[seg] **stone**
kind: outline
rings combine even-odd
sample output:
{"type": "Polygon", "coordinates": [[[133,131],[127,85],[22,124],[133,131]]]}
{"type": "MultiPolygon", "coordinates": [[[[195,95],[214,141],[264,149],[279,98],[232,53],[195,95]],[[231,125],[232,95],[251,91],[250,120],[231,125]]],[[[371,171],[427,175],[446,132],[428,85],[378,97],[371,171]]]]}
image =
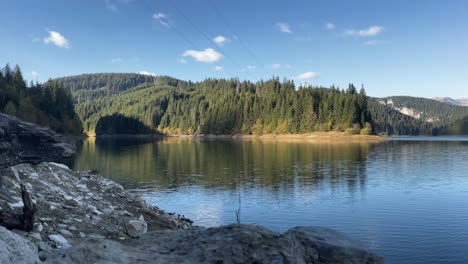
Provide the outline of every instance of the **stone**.
{"type": "Polygon", "coordinates": [[[138,220],[131,220],[127,223],[126,228],[127,234],[131,237],[135,238],[147,232],[147,224],[142,215],[141,214],[138,220]]]}
{"type": "Polygon", "coordinates": [[[119,242],[101,238],[87,238],[70,249],[51,252],[45,263],[187,263],[264,263],[268,264],[293,263],[326,264],[339,263],[358,264],[362,263],[371,264],[381,264],[385,263],[383,258],[370,252],[358,242],[339,232],[327,228],[315,227],[299,227],[291,229],[284,233],[276,233],[259,226],[247,225],[230,225],[213,228],[194,228],[182,230],[170,230],[151,232],[141,235],[139,239],[125,240],[119,242]]]}
{"type": "Polygon", "coordinates": [[[32,264],[39,263],[39,260],[37,250],[33,243],[22,237],[12,232],[1,226],[0,227],[0,263],[17,263],[32,264]]]}
{"type": "Polygon", "coordinates": [[[30,237],[38,241],[42,241],[42,238],[40,233],[30,233],[29,236],[30,237]]]}
{"type": "Polygon", "coordinates": [[[65,249],[70,247],[71,246],[66,238],[65,238],[61,235],[56,234],[54,235],[49,235],[48,238],[52,241],[56,243],[58,249],[59,248],[63,248],[65,249]]]}
{"type": "Polygon", "coordinates": [[[46,242],[42,241],[38,243],[38,247],[39,251],[50,251],[52,250],[51,246],[46,242]]]}
{"type": "Polygon", "coordinates": [[[69,230],[63,229],[59,230],[58,232],[64,236],[69,237],[74,237],[73,232],[72,234],[69,230]]]}

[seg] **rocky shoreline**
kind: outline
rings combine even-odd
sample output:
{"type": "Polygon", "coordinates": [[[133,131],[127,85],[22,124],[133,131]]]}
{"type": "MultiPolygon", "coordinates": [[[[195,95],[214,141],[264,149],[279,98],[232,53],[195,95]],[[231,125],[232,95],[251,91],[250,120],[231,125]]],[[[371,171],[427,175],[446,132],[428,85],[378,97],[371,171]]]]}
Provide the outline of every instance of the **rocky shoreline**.
{"type": "Polygon", "coordinates": [[[370,252],[358,242],[339,232],[322,227],[297,227],[280,234],[255,225],[232,225],[213,228],[193,227],[191,221],[183,216],[166,212],[148,204],[140,197],[124,190],[122,186],[91,171],[72,171],[66,165],[41,160],[55,160],[72,155],[75,146],[67,139],[47,129],[0,114],[0,157],[5,159],[0,164],[0,263],[279,263],[385,263],[383,258],[370,252]]]}

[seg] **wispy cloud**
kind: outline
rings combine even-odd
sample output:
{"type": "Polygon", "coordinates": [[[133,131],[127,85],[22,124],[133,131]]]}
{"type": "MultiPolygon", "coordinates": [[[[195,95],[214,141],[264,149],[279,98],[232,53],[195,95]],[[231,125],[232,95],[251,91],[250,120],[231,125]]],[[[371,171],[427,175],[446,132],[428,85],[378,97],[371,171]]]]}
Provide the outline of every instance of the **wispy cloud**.
{"type": "Polygon", "coordinates": [[[123,62],[123,59],[120,57],[115,58],[111,59],[111,62],[114,63],[119,63],[123,62]]]}
{"type": "Polygon", "coordinates": [[[275,63],[276,64],[272,64],[271,67],[273,69],[277,69],[281,68],[281,64],[275,63]]]}
{"type": "Polygon", "coordinates": [[[370,37],[378,35],[384,31],[384,28],[381,26],[372,26],[367,29],[355,30],[357,29],[350,29],[345,31],[345,35],[353,36],[358,37],[370,37]]]}
{"type": "Polygon", "coordinates": [[[33,77],[39,77],[40,75],[40,73],[34,70],[32,71],[31,71],[30,75],[33,77]]]}
{"type": "Polygon", "coordinates": [[[278,22],[276,25],[279,31],[285,33],[291,34],[292,32],[290,28],[290,25],[288,23],[282,22],[278,22]]]}
{"type": "Polygon", "coordinates": [[[252,71],[256,69],[256,66],[252,65],[248,65],[240,70],[242,71],[240,72],[243,72],[252,71]]]}
{"type": "Polygon", "coordinates": [[[223,67],[221,66],[215,66],[214,69],[216,71],[222,71],[223,69],[223,67]]]}
{"type": "Polygon", "coordinates": [[[156,13],[152,15],[153,19],[157,20],[160,24],[166,27],[170,28],[170,25],[166,22],[167,20],[167,15],[163,13],[156,13]]]}
{"type": "Polygon", "coordinates": [[[116,4],[111,0],[105,0],[105,4],[107,9],[115,13],[118,13],[119,11],[119,10],[116,4]]]}
{"type": "Polygon", "coordinates": [[[221,46],[229,42],[230,40],[227,38],[221,35],[216,36],[214,39],[213,37],[213,41],[217,44],[221,46]]]}
{"type": "Polygon", "coordinates": [[[376,45],[378,43],[377,40],[368,40],[370,41],[366,41],[362,44],[366,45],[370,45],[368,46],[372,45],[376,45]]]}
{"type": "Polygon", "coordinates": [[[326,29],[331,30],[335,29],[336,28],[335,24],[331,23],[326,23],[325,25],[326,29]]]}
{"type": "Polygon", "coordinates": [[[156,76],[156,74],[152,72],[146,71],[141,71],[137,72],[138,74],[152,76],[156,76]]]}
{"type": "Polygon", "coordinates": [[[186,50],[183,54],[182,56],[186,57],[188,56],[194,58],[196,61],[208,63],[213,63],[218,61],[222,59],[223,55],[215,50],[211,48],[207,48],[207,49],[201,51],[191,50],[186,50]]]}
{"type": "Polygon", "coordinates": [[[64,37],[63,35],[58,32],[54,31],[49,31],[49,36],[44,38],[43,37],[43,42],[47,44],[53,44],[59,47],[64,48],[70,48],[71,46],[69,40],[64,37]]]}
{"type": "Polygon", "coordinates": [[[301,74],[300,74],[295,77],[295,79],[302,81],[310,79],[318,79],[320,76],[320,74],[316,72],[305,72],[301,74]]]}
{"type": "Polygon", "coordinates": [[[177,61],[182,64],[187,64],[187,60],[183,58],[179,58],[177,61]]]}

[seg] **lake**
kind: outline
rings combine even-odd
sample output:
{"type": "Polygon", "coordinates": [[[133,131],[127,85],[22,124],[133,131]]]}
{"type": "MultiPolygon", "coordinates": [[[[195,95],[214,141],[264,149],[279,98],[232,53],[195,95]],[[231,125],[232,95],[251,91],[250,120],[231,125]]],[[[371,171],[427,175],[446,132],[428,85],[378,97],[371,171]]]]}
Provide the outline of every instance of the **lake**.
{"type": "Polygon", "coordinates": [[[213,226],[236,223],[236,210],[240,210],[240,223],[259,224],[275,231],[284,231],[295,226],[314,225],[330,227],[345,232],[385,258],[391,263],[468,263],[468,138],[458,137],[402,137],[379,143],[320,143],[169,138],[159,139],[137,138],[89,138],[79,144],[79,154],[73,165],[74,169],[97,169],[99,173],[129,188],[142,193],[148,202],[168,211],[182,214],[191,219],[198,225],[213,226]]]}

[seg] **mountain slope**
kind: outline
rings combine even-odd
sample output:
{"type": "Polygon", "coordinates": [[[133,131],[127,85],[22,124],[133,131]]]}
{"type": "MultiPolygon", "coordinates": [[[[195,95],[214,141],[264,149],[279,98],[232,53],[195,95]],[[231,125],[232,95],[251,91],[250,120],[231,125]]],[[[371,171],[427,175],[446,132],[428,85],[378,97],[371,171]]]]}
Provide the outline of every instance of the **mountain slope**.
{"type": "Polygon", "coordinates": [[[241,133],[245,134],[294,133],[335,130],[344,131],[348,129],[350,133],[359,133],[369,120],[367,112],[367,98],[363,89],[359,94],[352,84],[347,91],[314,87],[296,89],[292,81],[279,82],[278,78],[254,83],[246,81],[240,82],[236,80],[212,79],[194,83],[181,81],[167,77],[153,77],[140,81],[140,76],[111,74],[109,77],[104,74],[93,75],[85,75],[68,78],[63,84],[71,90],[75,100],[77,112],[83,121],[85,131],[99,133],[143,133],[149,131],[170,134],[226,134],[241,133]],[[125,85],[117,86],[122,80],[125,80],[125,85]],[[86,84],[91,86],[86,90],[86,84]]]}
{"type": "Polygon", "coordinates": [[[468,106],[468,98],[456,99],[455,99],[448,97],[436,97],[432,99],[438,101],[445,103],[451,104],[453,105],[464,106],[468,106]]]}
{"type": "Polygon", "coordinates": [[[442,126],[447,125],[468,115],[468,107],[449,104],[425,98],[404,96],[393,96],[390,97],[375,99],[380,103],[388,106],[401,113],[426,122],[432,123],[436,126],[442,126]]]}

